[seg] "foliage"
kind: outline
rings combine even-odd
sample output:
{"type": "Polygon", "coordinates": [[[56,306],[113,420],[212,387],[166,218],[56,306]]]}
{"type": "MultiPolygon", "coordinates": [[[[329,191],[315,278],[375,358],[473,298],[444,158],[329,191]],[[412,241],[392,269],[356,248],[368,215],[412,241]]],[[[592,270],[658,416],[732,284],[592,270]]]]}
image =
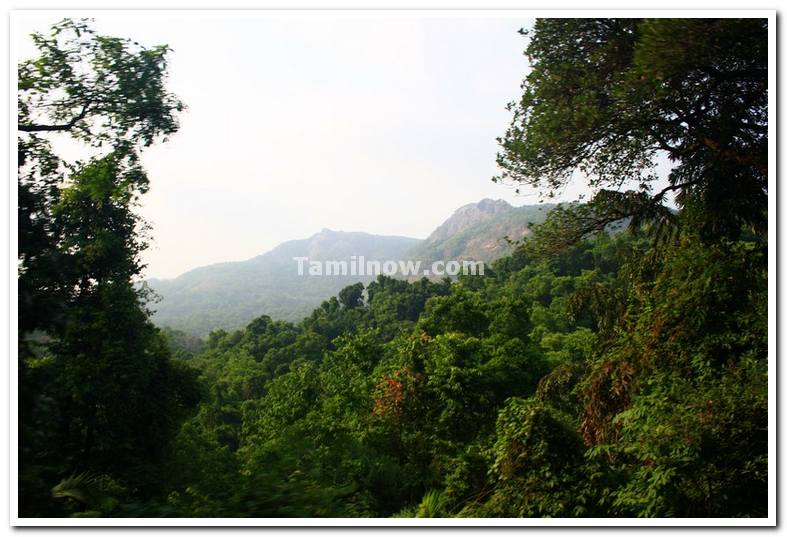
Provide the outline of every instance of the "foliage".
{"type": "Polygon", "coordinates": [[[144,222],[133,211],[149,182],[139,160],[139,149],[177,130],[176,114],[184,106],[164,88],[167,47],[147,49],[129,41],[97,35],[85,22],[64,21],[53,27],[50,36],[32,35],[39,57],[19,64],[18,112],[19,150],[19,253],[20,515],[33,516],[117,514],[121,502],[113,495],[150,499],[160,492],[160,474],[181,422],[196,406],[200,396],[195,370],[172,361],[161,332],[150,322],[143,305],[144,293],[133,282],[143,268],[138,257],[146,246],[144,222]],[[83,161],[67,162],[54,153],[50,141],[57,132],[92,148],[92,156],[83,161]]]}
{"type": "Polygon", "coordinates": [[[665,205],[667,193],[674,192],[677,205],[686,211],[683,220],[697,228],[706,240],[721,236],[736,238],[744,225],[761,235],[766,232],[767,153],[767,19],[537,19],[526,50],[532,69],[523,86],[524,92],[520,101],[510,105],[515,117],[501,142],[498,162],[502,169],[501,179],[530,184],[551,196],[565,186],[577,168],[587,174],[592,185],[600,190],[588,206],[570,214],[565,240],[585,236],[623,218],[660,225],[674,221],[665,205]],[[651,186],[658,176],[653,169],[658,155],[666,155],[673,164],[666,187],[654,193],[651,186]],[[638,185],[635,190],[618,191],[623,185],[638,185]]]}
{"type": "MultiPolygon", "coordinates": [[[[166,94],[152,100],[165,107],[157,121],[123,107],[106,109],[108,125],[96,132],[81,117],[70,127],[111,149],[82,163],[64,166],[39,136],[19,142],[26,159],[20,169],[20,508],[28,516],[639,517],[759,517],[768,514],[768,244],[762,228],[765,216],[763,24],[756,20],[550,20],[538,20],[527,50],[533,65],[500,158],[506,177],[558,189],[577,166],[593,173],[601,192],[589,203],[559,208],[508,256],[482,274],[441,281],[406,281],[382,276],[367,284],[352,282],[296,324],[261,315],[239,330],[215,329],[203,342],[154,327],[141,303],[146,290],[132,284],[145,241],[132,206],[148,185],[134,147],[172,130],[167,114],[178,108],[166,94]],[[679,192],[677,209],[662,207],[663,195],[649,193],[649,170],[657,151],[668,151],[675,163],[667,190],[679,192]],[[608,188],[629,180],[643,183],[639,190],[618,192],[608,188]],[[625,216],[630,226],[609,227],[625,216]]],[[[112,78],[115,66],[135,65],[128,43],[81,35],[81,25],[63,24],[51,40],[39,39],[43,59],[26,65],[24,92],[48,91],[60,77],[65,88],[84,88],[92,78],[68,74],[70,51],[58,52],[56,36],[71,30],[96,58],[117,51],[117,63],[96,60],[89,65],[112,78]]],[[[26,126],[34,125],[29,107],[38,101],[29,96],[19,102],[26,126]]],[[[66,121],[71,101],[58,101],[55,121],[66,121]]],[[[117,83],[132,101],[140,85],[117,83]]],[[[155,91],[163,73],[151,67],[155,91]]]]}

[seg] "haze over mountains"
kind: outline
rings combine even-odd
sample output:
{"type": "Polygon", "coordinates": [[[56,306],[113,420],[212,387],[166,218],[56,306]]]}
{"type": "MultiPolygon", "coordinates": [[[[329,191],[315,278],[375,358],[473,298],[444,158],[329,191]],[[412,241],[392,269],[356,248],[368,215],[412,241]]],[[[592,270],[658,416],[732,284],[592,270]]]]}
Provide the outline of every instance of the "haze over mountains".
{"type": "Polygon", "coordinates": [[[427,264],[437,260],[472,260],[488,262],[510,253],[512,246],[506,239],[519,240],[530,234],[530,224],[542,222],[552,205],[545,204],[515,207],[502,200],[486,199],[461,207],[424,240],[406,237],[373,235],[368,233],[335,231],[326,229],[306,239],[287,241],[268,252],[245,261],[222,263],[196,268],[173,279],[150,279],[147,284],[160,296],[160,301],[150,305],[154,311],[153,320],[159,325],[202,336],[214,329],[238,329],[263,313],[277,319],[296,321],[307,315],[324,300],[337,294],[342,288],[359,281],[366,283],[375,279],[374,275],[343,275],[319,276],[299,275],[295,257],[308,257],[310,261],[347,261],[353,256],[363,256],[366,261],[407,260],[420,260],[427,264]]]}

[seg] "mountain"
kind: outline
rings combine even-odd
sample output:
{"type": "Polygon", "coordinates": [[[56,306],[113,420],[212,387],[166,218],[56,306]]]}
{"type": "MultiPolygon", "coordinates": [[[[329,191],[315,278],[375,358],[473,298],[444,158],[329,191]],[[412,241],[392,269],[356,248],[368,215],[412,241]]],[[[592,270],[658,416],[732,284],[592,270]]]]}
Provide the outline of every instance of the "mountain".
{"type": "Polygon", "coordinates": [[[345,232],[326,229],[306,239],[288,241],[266,253],[245,261],[215,264],[194,269],[173,279],[151,279],[146,283],[161,299],[151,305],[155,324],[202,337],[214,329],[238,329],[263,313],[277,319],[296,321],[307,315],[324,300],[335,295],[346,286],[358,282],[367,283],[376,278],[372,275],[344,275],[315,277],[308,275],[308,262],[304,263],[304,275],[298,275],[298,263],[292,258],[307,257],[311,261],[350,261],[352,256],[363,256],[365,261],[418,260],[427,263],[438,260],[471,260],[488,262],[508,254],[513,248],[503,237],[518,240],[530,234],[529,224],[542,222],[551,205],[514,207],[502,200],[485,199],[459,208],[424,240],[397,236],[383,236],[357,232],[345,232]]]}
{"type": "Polygon", "coordinates": [[[367,282],[373,280],[372,276],[338,276],[308,277],[308,262],[304,267],[304,275],[298,275],[298,264],[293,257],[305,257],[317,261],[349,260],[351,255],[362,255],[368,260],[402,259],[420,240],[411,238],[394,236],[381,236],[364,233],[324,230],[306,239],[285,242],[269,252],[245,261],[214,264],[189,271],[174,279],[151,279],[146,283],[160,297],[160,301],[150,306],[155,312],[152,318],[156,324],[182,330],[190,334],[203,335],[214,329],[238,329],[259,315],[266,314],[274,318],[295,321],[304,317],[324,300],[336,294],[343,288],[358,281],[367,282]]]}
{"type": "Polygon", "coordinates": [[[503,200],[484,199],[479,202],[463,206],[458,209],[425,240],[415,247],[411,253],[413,257],[430,261],[439,260],[472,260],[488,262],[511,253],[513,247],[506,237],[512,241],[519,241],[531,233],[530,223],[542,223],[548,212],[555,205],[545,204],[514,207],[503,200]]]}

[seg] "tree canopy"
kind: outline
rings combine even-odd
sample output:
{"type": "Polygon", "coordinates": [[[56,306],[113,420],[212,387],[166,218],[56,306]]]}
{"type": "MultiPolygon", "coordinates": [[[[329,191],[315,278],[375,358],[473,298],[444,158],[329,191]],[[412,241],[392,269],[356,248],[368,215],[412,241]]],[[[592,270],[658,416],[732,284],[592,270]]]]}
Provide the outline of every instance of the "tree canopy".
{"type": "Polygon", "coordinates": [[[90,489],[100,505],[115,505],[106,499],[136,490],[144,497],[155,492],[161,480],[158,475],[180,422],[198,401],[196,373],[171,359],[164,337],[148,318],[144,293],[134,281],[143,268],[139,256],[146,246],[145,225],[134,210],[149,181],[138,157],[140,149],[177,130],[176,113],[184,107],[165,87],[167,47],[145,48],[128,40],[97,35],[86,22],[65,20],[53,27],[49,35],[33,34],[39,56],[18,65],[19,318],[20,454],[19,466],[20,512],[28,516],[54,516],[72,511],[59,498],[68,498],[80,509],[89,509],[91,503],[77,488],[90,489]],[[54,152],[54,136],[63,136],[91,147],[90,157],[72,162],[54,152]]]}
{"type": "Polygon", "coordinates": [[[673,192],[677,206],[695,215],[692,223],[708,236],[735,237],[745,225],[762,236],[767,228],[767,72],[768,54],[767,19],[572,19],[538,19],[530,32],[526,55],[531,63],[521,100],[510,105],[515,117],[501,141],[498,163],[503,171],[499,179],[529,184],[549,196],[565,186],[577,169],[585,173],[598,192],[588,208],[577,213],[577,225],[583,235],[627,217],[637,222],[674,222],[665,206],[666,194],[673,192]],[[658,178],[653,166],[660,155],[666,156],[673,165],[664,188],[654,191],[653,184],[658,178]]]}

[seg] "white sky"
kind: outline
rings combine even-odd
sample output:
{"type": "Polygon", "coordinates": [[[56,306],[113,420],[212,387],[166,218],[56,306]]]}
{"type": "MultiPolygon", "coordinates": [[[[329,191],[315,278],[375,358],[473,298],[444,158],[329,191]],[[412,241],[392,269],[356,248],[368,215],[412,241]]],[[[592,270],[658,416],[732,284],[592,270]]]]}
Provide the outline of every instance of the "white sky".
{"type": "MultiPolygon", "coordinates": [[[[490,182],[495,173],[496,137],[503,135],[511,117],[504,105],[517,97],[528,64],[522,54],[526,41],[516,30],[531,23],[528,19],[496,18],[451,18],[450,12],[435,18],[416,18],[415,14],[383,18],[373,14],[275,15],[258,13],[104,12],[95,24],[100,33],[131,38],[148,46],[165,43],[172,47],[169,86],[188,106],[177,134],[143,154],[152,185],[143,202],[142,215],[153,225],[153,245],[144,255],[147,277],[173,277],[198,265],[246,259],[265,252],[283,241],[310,236],[324,228],[424,238],[459,206],[486,198],[503,198],[515,205],[538,203],[535,193],[517,196],[511,188],[490,182]]],[[[27,58],[34,52],[26,36],[33,30],[43,30],[62,16],[17,12],[11,22],[18,56],[27,58]]],[[[576,190],[565,196],[574,200],[576,190]]]]}

